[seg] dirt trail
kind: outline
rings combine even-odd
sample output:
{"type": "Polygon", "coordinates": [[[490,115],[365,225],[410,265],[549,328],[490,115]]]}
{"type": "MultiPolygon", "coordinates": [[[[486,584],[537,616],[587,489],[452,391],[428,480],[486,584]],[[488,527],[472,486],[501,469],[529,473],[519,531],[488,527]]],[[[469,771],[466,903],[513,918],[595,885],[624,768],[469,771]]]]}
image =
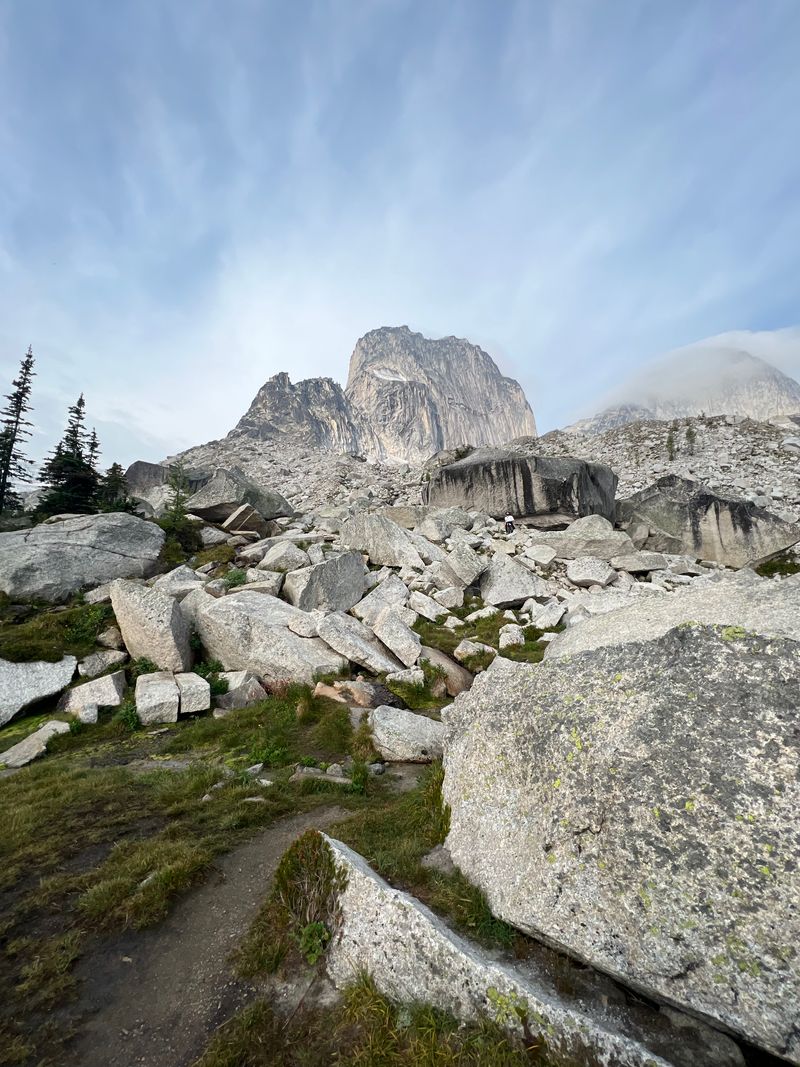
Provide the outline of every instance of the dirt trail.
{"type": "Polygon", "coordinates": [[[86,958],[76,971],[83,984],[79,1009],[91,1013],[83,1021],[78,1035],[66,1048],[60,1062],[63,1067],[188,1067],[202,1053],[210,1033],[253,995],[252,987],[234,977],[227,959],[243,937],[264,898],[283,852],[300,833],[311,827],[325,828],[348,814],[344,809],[329,807],[281,820],[236,850],[220,858],[210,879],[180,903],[173,914],[154,930],[126,934],[86,958]]]}

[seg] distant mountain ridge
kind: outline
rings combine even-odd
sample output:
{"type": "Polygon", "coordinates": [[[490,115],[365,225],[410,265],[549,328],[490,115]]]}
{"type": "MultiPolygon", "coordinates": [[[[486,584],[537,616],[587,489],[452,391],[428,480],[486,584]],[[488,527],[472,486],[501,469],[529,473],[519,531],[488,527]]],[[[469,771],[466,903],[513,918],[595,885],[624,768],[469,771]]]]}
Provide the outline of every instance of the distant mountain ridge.
{"type": "MultiPolygon", "coordinates": [[[[601,433],[629,422],[643,420],[666,420],[702,415],[743,415],[759,421],[800,411],[800,383],[745,347],[748,342],[747,334],[731,334],[709,339],[674,351],[656,361],[617,390],[618,401],[592,416],[578,421],[567,427],[567,431],[589,434],[601,433]]],[[[800,362],[800,333],[798,333],[798,362],[800,362]]]]}
{"type": "Polygon", "coordinates": [[[515,380],[503,376],[490,356],[479,347],[456,337],[429,339],[405,326],[377,328],[359,339],[352,354],[346,389],[329,378],[312,378],[292,384],[287,373],[276,374],[264,384],[228,438],[242,437],[307,444],[328,451],[359,453],[371,459],[421,462],[442,449],[464,444],[483,445],[500,444],[517,436],[536,436],[536,422],[523,390],[515,380]]]}

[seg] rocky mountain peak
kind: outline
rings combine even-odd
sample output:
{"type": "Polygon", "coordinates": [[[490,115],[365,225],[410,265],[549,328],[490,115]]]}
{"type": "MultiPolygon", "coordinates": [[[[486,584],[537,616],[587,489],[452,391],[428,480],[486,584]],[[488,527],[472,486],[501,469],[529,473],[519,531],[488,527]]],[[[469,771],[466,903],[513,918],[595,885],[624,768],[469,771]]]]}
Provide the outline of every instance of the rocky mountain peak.
{"type": "Polygon", "coordinates": [[[290,439],[329,451],[361,454],[371,458],[419,463],[441,449],[467,443],[493,445],[521,435],[536,435],[534,416],[519,383],[503,376],[490,356],[475,344],[453,337],[431,340],[405,326],[376,328],[358,340],[351,358],[346,390],[330,378],[312,378],[293,384],[285,371],[275,375],[264,384],[229,438],[290,439]]]}

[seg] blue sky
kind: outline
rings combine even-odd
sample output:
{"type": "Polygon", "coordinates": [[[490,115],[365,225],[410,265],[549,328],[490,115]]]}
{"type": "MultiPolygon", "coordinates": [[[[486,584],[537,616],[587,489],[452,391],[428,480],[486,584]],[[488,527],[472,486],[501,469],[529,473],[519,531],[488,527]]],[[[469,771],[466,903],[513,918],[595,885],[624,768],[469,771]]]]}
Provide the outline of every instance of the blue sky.
{"type": "MultiPolygon", "coordinates": [[[[323,373],[343,381],[355,339],[372,327],[405,323],[431,336],[455,334],[482,344],[525,387],[543,431],[596,409],[617,382],[662,351],[727,330],[768,330],[797,324],[800,274],[800,3],[793,0],[292,0],[0,0],[0,385],[9,380],[29,342],[38,356],[36,450],[46,451],[60,433],[66,406],[83,389],[108,460],[159,459],[179,448],[225,435],[266,378],[283,369],[295,379],[323,373]]],[[[799,372],[796,344],[782,366],[799,372]]]]}

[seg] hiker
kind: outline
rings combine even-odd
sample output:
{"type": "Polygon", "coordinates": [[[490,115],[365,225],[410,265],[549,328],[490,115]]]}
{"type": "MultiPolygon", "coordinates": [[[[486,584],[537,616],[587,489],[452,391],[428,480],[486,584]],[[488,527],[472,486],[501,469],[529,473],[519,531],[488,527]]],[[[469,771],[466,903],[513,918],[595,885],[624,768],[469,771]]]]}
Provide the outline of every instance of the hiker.
{"type": "Polygon", "coordinates": [[[508,513],[505,517],[505,530],[507,534],[513,533],[515,529],[515,525],[513,516],[508,513]]]}

